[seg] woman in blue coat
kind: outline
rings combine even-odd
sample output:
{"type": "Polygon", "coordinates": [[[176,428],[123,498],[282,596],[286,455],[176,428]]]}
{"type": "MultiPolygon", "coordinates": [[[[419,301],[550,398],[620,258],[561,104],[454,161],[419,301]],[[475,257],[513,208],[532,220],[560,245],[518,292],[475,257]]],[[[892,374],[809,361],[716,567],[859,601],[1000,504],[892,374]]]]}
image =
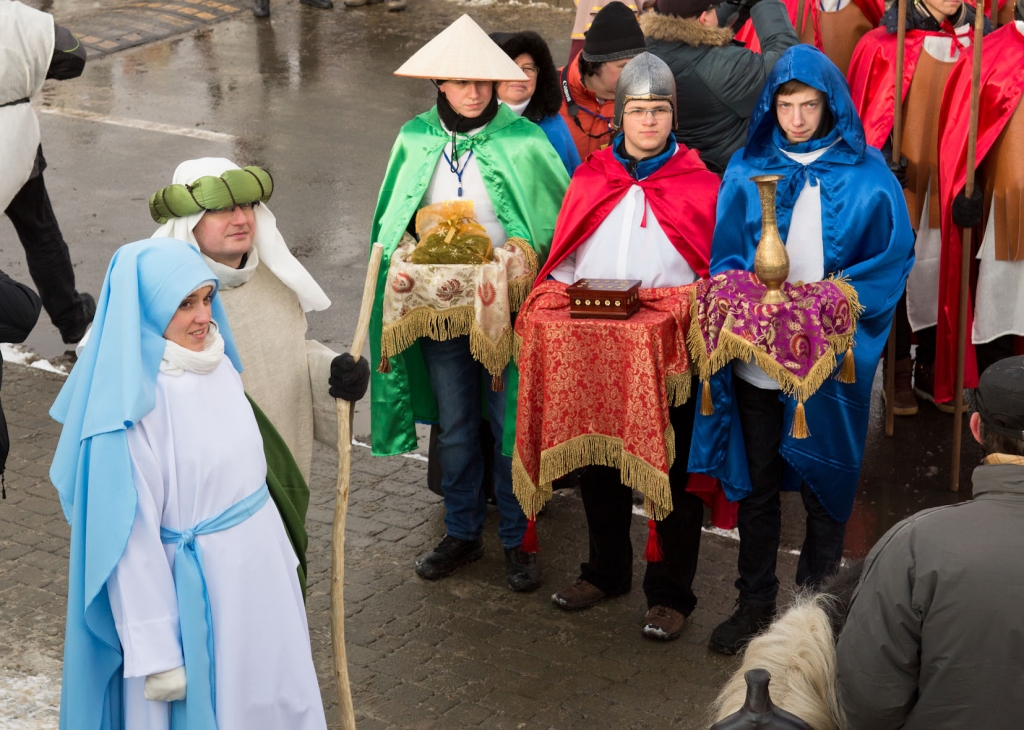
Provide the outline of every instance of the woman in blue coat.
{"type": "Polygon", "coordinates": [[[501,82],[496,84],[498,99],[514,111],[539,125],[543,130],[562,161],[571,177],[581,161],[578,152],[567,127],[559,112],[561,101],[558,73],[547,45],[541,36],[531,30],[517,33],[492,33],[491,37],[516,63],[526,73],[527,81],[501,82]]]}

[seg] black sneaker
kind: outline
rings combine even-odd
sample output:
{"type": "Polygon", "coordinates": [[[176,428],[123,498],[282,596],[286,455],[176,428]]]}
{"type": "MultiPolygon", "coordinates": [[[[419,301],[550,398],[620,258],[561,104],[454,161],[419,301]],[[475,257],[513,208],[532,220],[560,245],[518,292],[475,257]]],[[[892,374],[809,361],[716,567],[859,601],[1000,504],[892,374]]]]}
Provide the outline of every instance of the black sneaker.
{"type": "Polygon", "coordinates": [[[96,312],[96,302],[92,295],[87,293],[81,293],[81,312],[74,325],[70,328],[60,331],[64,344],[75,344],[81,341],[93,320],[96,312]]]}
{"type": "Polygon", "coordinates": [[[519,548],[505,549],[505,558],[507,582],[514,592],[529,592],[537,589],[541,586],[542,572],[536,553],[528,553],[519,548]]]}
{"type": "Polygon", "coordinates": [[[734,655],[743,649],[753,637],[765,630],[773,620],[775,612],[775,605],[754,605],[737,601],[737,608],[728,619],[717,626],[712,633],[709,643],[709,649],[727,655],[734,655]]]}
{"type": "Polygon", "coordinates": [[[427,580],[435,580],[448,576],[461,566],[477,561],[483,557],[483,540],[465,541],[446,535],[432,551],[415,562],[415,571],[418,576],[427,580]]]}

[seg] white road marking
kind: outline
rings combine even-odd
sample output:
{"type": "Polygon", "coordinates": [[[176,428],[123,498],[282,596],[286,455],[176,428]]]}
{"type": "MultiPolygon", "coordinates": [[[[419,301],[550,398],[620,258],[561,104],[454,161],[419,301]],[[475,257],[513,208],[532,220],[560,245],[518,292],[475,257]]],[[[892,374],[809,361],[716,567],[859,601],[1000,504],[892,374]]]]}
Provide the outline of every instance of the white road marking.
{"type": "Polygon", "coordinates": [[[73,118],[82,120],[167,134],[229,144],[233,144],[236,139],[234,135],[195,128],[185,127],[156,122],[118,117],[90,111],[65,108],[43,107],[36,107],[36,111],[43,114],[73,118]]]}

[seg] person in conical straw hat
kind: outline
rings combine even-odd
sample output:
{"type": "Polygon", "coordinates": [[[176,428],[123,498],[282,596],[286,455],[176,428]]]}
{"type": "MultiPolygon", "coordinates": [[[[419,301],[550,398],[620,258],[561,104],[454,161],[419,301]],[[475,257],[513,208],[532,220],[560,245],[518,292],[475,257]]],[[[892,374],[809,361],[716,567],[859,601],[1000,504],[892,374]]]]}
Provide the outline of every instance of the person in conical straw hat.
{"type": "MultiPolygon", "coordinates": [[[[519,373],[512,362],[500,375],[489,374],[474,357],[468,330],[430,309],[428,317],[441,316],[431,337],[420,337],[400,353],[381,359],[385,292],[393,256],[423,207],[448,201],[470,202],[494,249],[513,247],[529,260],[532,276],[547,257],[560,205],[569,181],[566,169],[541,129],[497,101],[495,82],[524,80],[526,74],[465,14],[403,63],[395,75],[432,80],[437,88],[437,105],[403,125],[393,148],[375,212],[370,241],[382,243],[384,252],[370,327],[371,363],[381,363],[371,377],[372,450],[378,457],[403,453],[417,448],[415,422],[439,423],[438,449],[445,503],[445,535],[437,546],[415,563],[418,576],[433,581],[483,556],[482,535],[487,503],[482,488],[484,465],[479,436],[480,413],[486,412],[495,441],[493,478],[500,517],[498,533],[505,552],[507,581],[514,591],[531,591],[540,586],[541,570],[529,539],[524,542],[528,521],[513,494],[511,472],[519,373]]],[[[475,303],[478,309],[487,307],[496,294],[491,290],[487,299],[479,295],[475,303]]],[[[518,305],[510,301],[498,303],[510,309],[518,305]]]]}

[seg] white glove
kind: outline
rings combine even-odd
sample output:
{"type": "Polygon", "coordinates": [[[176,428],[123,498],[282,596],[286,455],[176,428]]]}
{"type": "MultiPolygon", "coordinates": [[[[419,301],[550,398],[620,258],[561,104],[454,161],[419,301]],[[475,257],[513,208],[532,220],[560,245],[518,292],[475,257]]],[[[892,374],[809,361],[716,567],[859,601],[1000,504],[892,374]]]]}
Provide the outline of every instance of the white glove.
{"type": "Polygon", "coordinates": [[[162,701],[166,702],[182,700],[186,697],[186,675],[184,665],[174,669],[150,675],[146,677],[144,689],[144,696],[147,701],[162,701]]]}

